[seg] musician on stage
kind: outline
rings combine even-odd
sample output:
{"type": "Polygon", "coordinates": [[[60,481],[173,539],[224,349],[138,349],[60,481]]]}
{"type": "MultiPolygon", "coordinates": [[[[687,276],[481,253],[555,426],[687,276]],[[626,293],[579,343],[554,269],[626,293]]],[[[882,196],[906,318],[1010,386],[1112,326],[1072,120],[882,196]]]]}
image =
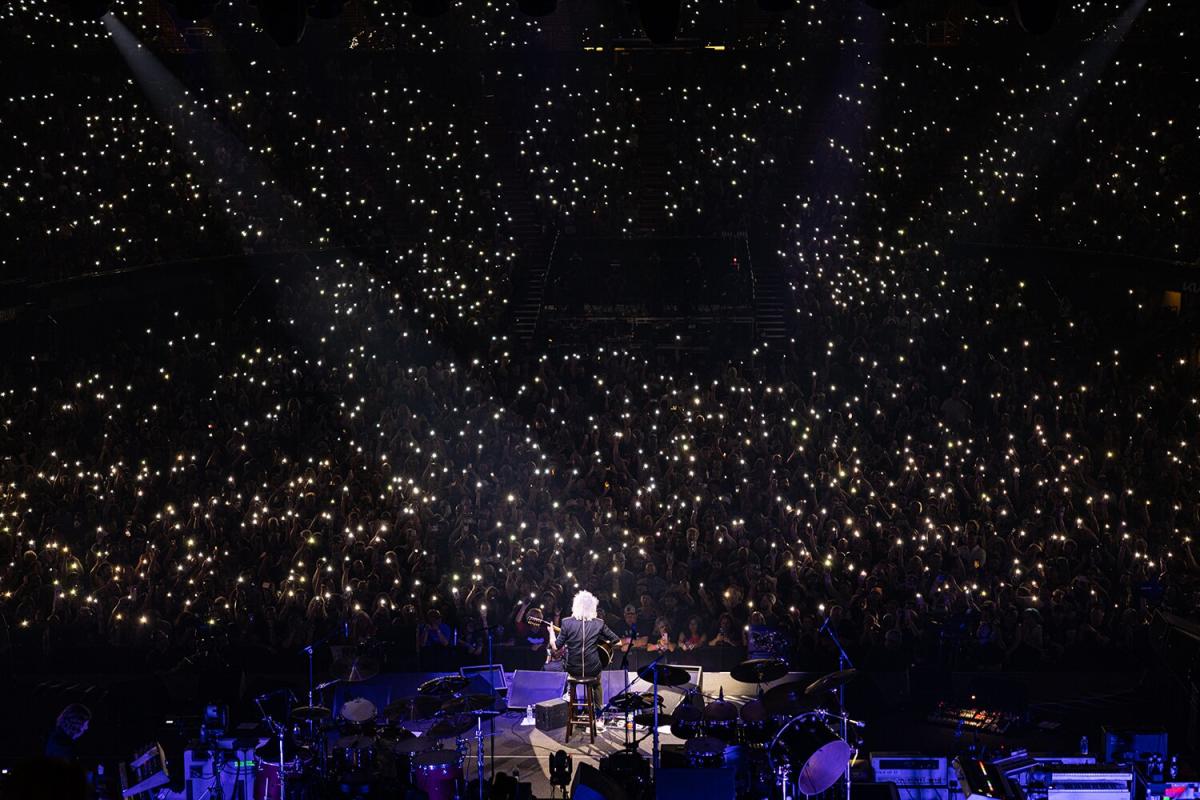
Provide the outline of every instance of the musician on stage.
{"type": "Polygon", "coordinates": [[[562,619],[561,630],[556,636],[553,626],[548,628],[550,649],[554,651],[565,649],[562,663],[565,670],[574,678],[599,676],[603,666],[598,651],[598,643],[602,641],[614,646],[620,639],[604,621],[597,618],[598,599],[589,591],[580,591],[573,597],[572,616],[562,619]]]}
{"type": "Polygon", "coordinates": [[[58,716],[53,730],[48,737],[44,750],[45,756],[58,758],[73,764],[79,764],[77,740],[87,731],[91,718],[91,712],[85,705],[73,703],[65,707],[58,716]]]}

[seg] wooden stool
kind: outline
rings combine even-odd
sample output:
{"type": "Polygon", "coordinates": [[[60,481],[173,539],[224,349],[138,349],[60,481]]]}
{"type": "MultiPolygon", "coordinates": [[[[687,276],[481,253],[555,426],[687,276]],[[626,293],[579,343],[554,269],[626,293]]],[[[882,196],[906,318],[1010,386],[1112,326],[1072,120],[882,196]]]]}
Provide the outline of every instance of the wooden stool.
{"type": "Polygon", "coordinates": [[[591,742],[594,743],[596,735],[596,720],[595,709],[600,700],[600,694],[601,686],[599,677],[576,678],[568,677],[567,683],[569,702],[569,712],[564,741],[569,741],[574,728],[581,727],[588,731],[590,735],[591,742]],[[583,700],[580,699],[579,688],[583,688],[583,700]]]}

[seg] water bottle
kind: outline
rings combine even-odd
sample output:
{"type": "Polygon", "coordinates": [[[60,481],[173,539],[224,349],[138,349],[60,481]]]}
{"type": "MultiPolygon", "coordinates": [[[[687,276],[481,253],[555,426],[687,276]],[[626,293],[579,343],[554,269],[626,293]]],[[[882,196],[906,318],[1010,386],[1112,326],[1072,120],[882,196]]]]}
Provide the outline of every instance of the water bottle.
{"type": "Polygon", "coordinates": [[[1088,755],[1089,749],[1089,740],[1086,734],[1081,737],[1079,747],[1079,751],[1081,755],[1088,755]]]}
{"type": "Polygon", "coordinates": [[[1169,760],[1168,775],[1169,779],[1173,780],[1177,779],[1179,770],[1178,763],[1178,755],[1171,755],[1169,760]]]}

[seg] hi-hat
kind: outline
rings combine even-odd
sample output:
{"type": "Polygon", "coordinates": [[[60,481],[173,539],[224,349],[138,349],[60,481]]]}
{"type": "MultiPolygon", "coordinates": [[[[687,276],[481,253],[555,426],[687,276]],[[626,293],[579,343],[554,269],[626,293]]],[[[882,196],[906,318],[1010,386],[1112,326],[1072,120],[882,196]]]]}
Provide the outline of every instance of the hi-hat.
{"type": "MultiPolygon", "coordinates": [[[[653,697],[649,695],[627,693],[613,699],[610,703],[611,707],[623,713],[636,712],[654,708],[653,697]]],[[[659,706],[663,705],[661,696],[659,699],[659,706]]]]}
{"type": "Polygon", "coordinates": [[[812,702],[806,692],[806,685],[801,681],[792,681],[775,686],[763,693],[762,698],[763,705],[771,715],[782,716],[790,716],[808,711],[812,708],[812,702]]]}
{"type": "Polygon", "coordinates": [[[291,714],[293,719],[312,722],[328,719],[331,715],[331,709],[318,705],[313,706],[304,706],[293,708],[291,714]]]}

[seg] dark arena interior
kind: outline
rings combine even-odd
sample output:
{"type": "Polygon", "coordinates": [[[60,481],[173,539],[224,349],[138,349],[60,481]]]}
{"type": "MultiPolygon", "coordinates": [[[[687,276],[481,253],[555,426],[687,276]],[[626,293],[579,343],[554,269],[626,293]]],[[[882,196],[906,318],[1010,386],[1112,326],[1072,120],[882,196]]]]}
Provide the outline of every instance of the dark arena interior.
{"type": "Polygon", "coordinates": [[[1194,0],[9,0],[0,18],[0,704],[0,800],[699,800],[1200,800],[1200,392],[1200,24],[1194,0]]]}

